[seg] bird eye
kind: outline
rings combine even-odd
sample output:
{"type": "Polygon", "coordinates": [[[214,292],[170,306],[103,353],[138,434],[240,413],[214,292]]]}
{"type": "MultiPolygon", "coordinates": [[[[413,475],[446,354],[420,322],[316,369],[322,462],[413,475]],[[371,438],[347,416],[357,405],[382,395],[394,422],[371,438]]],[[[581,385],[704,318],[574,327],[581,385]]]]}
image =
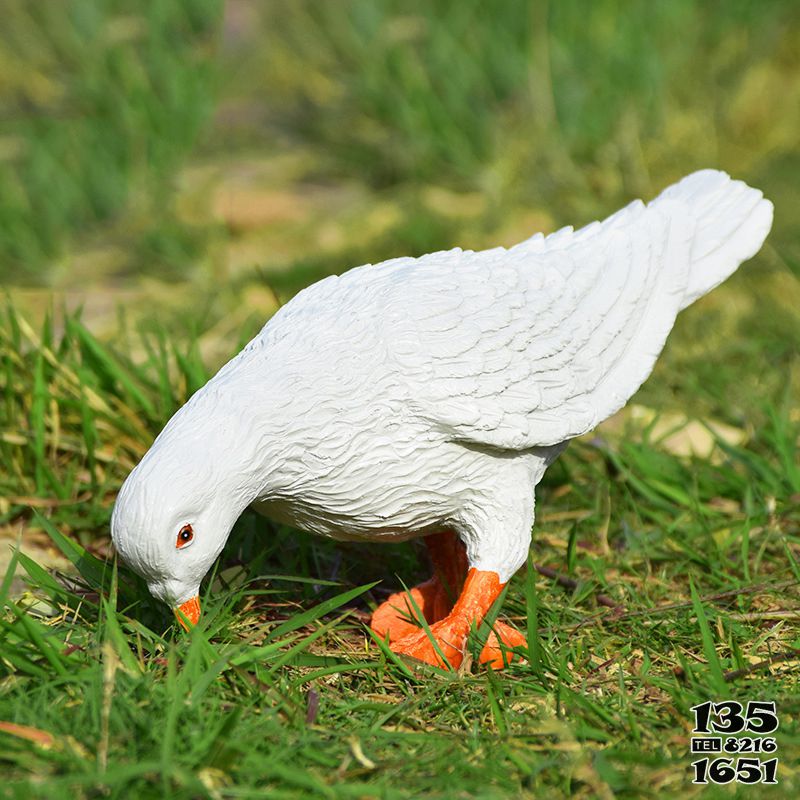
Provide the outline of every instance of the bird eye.
{"type": "Polygon", "coordinates": [[[194,534],[191,524],[187,524],[182,527],[179,532],[177,537],[176,546],[179,549],[188,545],[193,540],[194,534]]]}

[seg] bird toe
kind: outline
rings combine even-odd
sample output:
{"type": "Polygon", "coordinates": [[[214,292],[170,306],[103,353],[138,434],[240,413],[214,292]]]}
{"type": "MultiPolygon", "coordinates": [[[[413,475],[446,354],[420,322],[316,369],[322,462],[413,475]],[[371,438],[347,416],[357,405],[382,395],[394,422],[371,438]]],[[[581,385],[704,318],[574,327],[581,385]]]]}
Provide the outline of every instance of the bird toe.
{"type": "Polygon", "coordinates": [[[468,621],[460,618],[447,617],[439,622],[429,626],[429,630],[421,629],[389,645],[393,652],[439,667],[457,669],[463,661],[469,627],[468,621]]]}
{"type": "Polygon", "coordinates": [[[527,641],[524,635],[514,628],[507,624],[498,620],[494,623],[493,628],[480,655],[480,663],[496,669],[502,669],[514,660],[522,660],[519,654],[510,652],[511,648],[523,647],[527,649],[527,641]]]}
{"type": "Polygon", "coordinates": [[[390,644],[422,630],[414,605],[429,624],[435,623],[444,617],[449,609],[443,586],[433,578],[409,590],[394,593],[374,611],[370,621],[370,627],[384,640],[388,634],[390,644]]]}

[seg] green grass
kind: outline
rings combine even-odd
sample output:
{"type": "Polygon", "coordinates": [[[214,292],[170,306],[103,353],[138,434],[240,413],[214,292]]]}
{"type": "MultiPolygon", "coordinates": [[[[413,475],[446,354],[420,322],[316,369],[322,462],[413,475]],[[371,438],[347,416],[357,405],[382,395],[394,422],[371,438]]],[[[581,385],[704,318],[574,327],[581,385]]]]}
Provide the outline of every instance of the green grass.
{"type": "Polygon", "coordinates": [[[77,317],[68,315],[36,332],[10,308],[0,328],[3,369],[3,468],[4,524],[45,531],[78,573],[55,578],[25,554],[16,554],[30,585],[24,595],[9,595],[10,571],[2,588],[4,610],[0,625],[0,719],[35,729],[0,733],[7,796],[59,796],[322,797],[695,796],[700,790],[688,783],[690,707],[711,698],[775,699],[780,713],[781,790],[786,796],[798,787],[793,766],[800,754],[800,673],[790,655],[800,650],[800,477],[795,456],[800,428],[795,408],[778,398],[753,400],[758,426],[746,445],[723,444],[714,460],[681,459],[650,439],[646,429],[576,444],[552,467],[539,494],[535,561],[565,574],[560,584],[528,569],[513,580],[502,611],[529,633],[530,661],[495,674],[473,666],[459,674],[412,670],[373,641],[364,626],[370,608],[390,589],[425,576],[424,561],[415,545],[361,546],[326,543],[248,514],[240,521],[204,590],[202,623],[187,635],[147,593],[143,583],[108,555],[107,525],[115,488],[166,418],[207,375],[190,337],[179,341],[151,329],[121,332],[114,347],[95,340],[77,317]],[[597,604],[601,593],[623,606],[615,610],[597,604]],[[47,517],[30,510],[48,499],[47,517]]]}
{"type": "MultiPolygon", "coordinates": [[[[516,204],[534,205],[568,218],[596,213],[595,197],[612,203],[629,195],[645,194],[692,169],[713,164],[754,176],[790,169],[796,179],[796,117],[783,105],[799,92],[796,46],[800,38],[800,17],[793,2],[704,4],[688,0],[660,3],[593,2],[589,8],[581,0],[484,2],[439,0],[344,0],[336,5],[299,0],[288,11],[282,3],[262,4],[263,38],[254,39],[249,64],[251,71],[232,92],[257,106],[278,130],[303,139],[325,155],[329,173],[360,176],[379,187],[408,183],[432,183],[480,191],[489,201],[483,224],[489,226],[516,204]],[[257,93],[264,81],[271,88],[268,101],[257,93]]],[[[236,60],[249,55],[246,41],[236,60]]]]}
{"type": "MultiPolygon", "coordinates": [[[[355,178],[389,196],[410,197],[409,228],[420,225],[415,196],[433,185],[458,192],[445,204],[458,224],[439,230],[434,246],[486,244],[522,207],[542,212],[545,223],[585,221],[636,196],[649,195],[691,169],[716,165],[762,186],[783,206],[794,200],[800,169],[798,158],[800,18],[794,0],[632,3],[616,0],[545,2],[420,0],[252,1],[222,4],[217,0],[79,0],[58,4],[11,1],[5,11],[0,47],[0,275],[17,283],[67,283],[88,252],[108,254],[111,275],[166,274],[173,280],[202,271],[215,244],[228,244],[238,237],[212,213],[185,214],[182,169],[189,163],[205,166],[235,157],[281,153],[301,145],[303,191],[355,178]],[[478,213],[462,213],[460,192],[480,193],[478,213]]],[[[798,271],[800,243],[792,215],[786,215],[786,260],[798,271]]],[[[354,249],[350,240],[337,252],[339,269],[354,249]]],[[[358,218],[352,237],[365,237],[358,218]]]]}
{"type": "Polygon", "coordinates": [[[4,543],[21,539],[38,557],[16,552],[0,588],[0,797],[412,798],[794,796],[800,789],[800,467],[800,282],[799,18],[793,1],[716,3],[514,2],[357,0],[248,3],[188,2],[86,0],[62,4],[9,3],[0,40],[0,271],[8,284],[52,281],[90,301],[146,274],[174,281],[120,309],[116,327],[59,307],[13,290],[0,314],[0,522],[4,543]],[[633,401],[662,413],[725,423],[741,433],[705,457],[682,457],[657,428],[628,418],[570,446],[539,487],[531,563],[511,581],[501,613],[528,634],[528,661],[496,674],[471,666],[457,674],[411,668],[375,641],[365,626],[370,610],[393,590],[428,576],[423,546],[333,544],[245,513],[203,589],[203,622],[187,635],[111,552],[107,525],[119,485],[172,413],[264,323],[246,301],[258,289],[284,300],[310,282],[358,263],[456,245],[489,246],[561,224],[586,222],[703,165],[721,167],[763,189],[776,205],[775,227],[759,257],[680,318],[655,371],[633,401]],[[688,746],[692,704],[720,698],[775,700],[780,714],[778,790],[692,787],[688,746]],[[214,211],[221,189],[282,213],[253,223],[214,211]],[[60,573],[44,566],[47,542],[71,564],[60,573]]]}
{"type": "Polygon", "coordinates": [[[0,52],[0,110],[0,277],[41,281],[52,268],[52,262],[64,257],[78,235],[85,241],[90,234],[122,217],[128,238],[144,251],[139,263],[148,259],[164,266],[177,258],[183,265],[193,257],[188,230],[175,230],[168,187],[181,158],[187,154],[212,109],[214,78],[212,56],[221,13],[219,0],[196,0],[164,3],[160,0],[75,0],[54,4],[10,0],[4,5],[0,52]]]}

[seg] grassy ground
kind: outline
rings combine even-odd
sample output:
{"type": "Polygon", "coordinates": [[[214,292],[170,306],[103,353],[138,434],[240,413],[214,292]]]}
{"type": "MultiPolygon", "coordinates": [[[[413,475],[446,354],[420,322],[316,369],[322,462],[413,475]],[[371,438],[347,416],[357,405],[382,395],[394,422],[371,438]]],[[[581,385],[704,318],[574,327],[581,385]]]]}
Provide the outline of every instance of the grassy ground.
{"type": "MultiPolygon", "coordinates": [[[[325,543],[249,515],[241,520],[205,592],[203,623],[185,635],[131,574],[108,557],[107,523],[115,489],[165,419],[207,375],[192,338],[176,341],[157,331],[121,331],[114,346],[102,344],[73,316],[37,331],[9,307],[1,327],[4,371],[3,518],[26,537],[47,534],[78,571],[56,580],[27,555],[16,556],[29,579],[27,592],[9,594],[14,563],[6,574],[0,652],[3,673],[0,718],[20,727],[0,731],[8,797],[114,796],[289,797],[546,796],[629,797],[700,793],[688,780],[690,707],[709,698],[775,699],[780,713],[781,792],[797,788],[800,651],[800,472],[796,457],[800,419],[786,388],[753,392],[773,365],[742,375],[736,402],[750,422],[745,429],[726,424],[717,440],[673,414],[654,418],[636,407],[600,429],[599,436],[574,444],[548,474],[540,495],[534,559],[568,579],[548,580],[531,569],[513,579],[503,611],[529,634],[529,662],[496,674],[472,667],[457,675],[412,670],[388,657],[364,631],[369,609],[394,586],[425,576],[424,559],[413,545],[362,547],[325,543]],[[706,457],[686,457],[693,447],[706,457]]],[[[672,346],[647,391],[703,399],[672,346]]],[[[677,332],[677,342],[714,313],[713,307],[691,310],[677,332]]],[[[756,353],[780,356],[763,335],[750,345],[756,353]]]]}
{"type": "Polygon", "coordinates": [[[0,123],[0,265],[7,282],[50,284],[47,291],[15,286],[0,317],[0,537],[23,546],[0,573],[0,797],[577,797],[734,796],[736,790],[691,786],[690,706],[710,699],[775,700],[780,715],[778,789],[739,787],[742,796],[794,796],[800,787],[800,466],[800,270],[798,17],[793,3],[663,4],[621,17],[616,3],[526,4],[347,2],[341,16],[316,3],[227,3],[223,25],[216,2],[165,4],[87,1],[71,4],[68,25],[25,3],[11,4],[0,46],[1,98],[11,110],[0,123]],[[501,612],[529,634],[528,662],[494,674],[470,665],[455,676],[393,660],[365,631],[369,610],[400,584],[426,577],[428,566],[419,544],[373,547],[328,543],[245,514],[205,587],[203,623],[186,635],[109,551],[108,520],[118,486],[174,410],[296,290],[318,277],[361,262],[452,245],[486,246],[608,213],[635,194],[648,195],[685,171],[719,165],[761,187],[776,204],[776,227],[762,253],[722,287],[682,315],[655,372],[624,412],[569,448],[539,490],[533,562],[512,581],[501,612]]]}

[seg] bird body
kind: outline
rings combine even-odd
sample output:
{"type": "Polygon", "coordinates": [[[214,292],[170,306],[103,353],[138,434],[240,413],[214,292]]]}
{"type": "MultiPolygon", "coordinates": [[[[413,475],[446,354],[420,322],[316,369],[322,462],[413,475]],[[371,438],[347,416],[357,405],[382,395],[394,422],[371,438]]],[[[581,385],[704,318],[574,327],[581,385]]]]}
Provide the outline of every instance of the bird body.
{"type": "Polygon", "coordinates": [[[174,416],[122,487],[112,519],[112,534],[120,554],[147,578],[155,595],[178,607],[197,595],[200,580],[219,553],[237,517],[247,506],[310,532],[341,539],[400,540],[452,531],[465,547],[469,569],[495,575],[502,586],[527,558],[533,519],[535,485],[566,444],[621,408],[649,375],[680,310],[717,285],[759,250],[771,226],[772,206],[760,192],[719,172],[707,170],[688,176],[647,205],[636,201],[602,222],[532,238],[514,247],[475,252],[457,249],[363,266],[313,284],[280,309],[258,335],[174,416]],[[191,548],[176,545],[175,533],[187,524],[192,530],[191,548]]]}

